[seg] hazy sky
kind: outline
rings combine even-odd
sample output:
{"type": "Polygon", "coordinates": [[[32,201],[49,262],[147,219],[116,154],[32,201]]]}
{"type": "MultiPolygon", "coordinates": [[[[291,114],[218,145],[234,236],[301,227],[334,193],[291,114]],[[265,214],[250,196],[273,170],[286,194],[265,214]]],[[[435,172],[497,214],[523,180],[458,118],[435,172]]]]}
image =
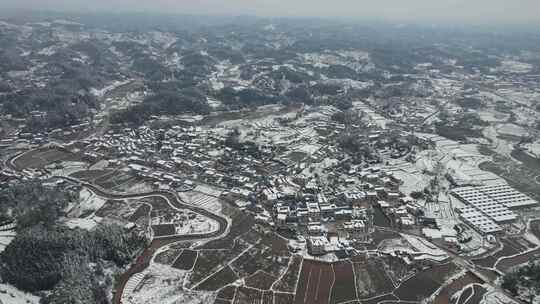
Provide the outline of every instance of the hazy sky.
{"type": "Polygon", "coordinates": [[[243,14],[269,16],[309,16],[352,17],[386,19],[392,21],[426,21],[433,22],[442,21],[483,23],[540,23],[540,0],[0,0],[0,9],[11,8],[27,8],[73,11],[148,11],[174,13],[236,15],[243,14]]]}

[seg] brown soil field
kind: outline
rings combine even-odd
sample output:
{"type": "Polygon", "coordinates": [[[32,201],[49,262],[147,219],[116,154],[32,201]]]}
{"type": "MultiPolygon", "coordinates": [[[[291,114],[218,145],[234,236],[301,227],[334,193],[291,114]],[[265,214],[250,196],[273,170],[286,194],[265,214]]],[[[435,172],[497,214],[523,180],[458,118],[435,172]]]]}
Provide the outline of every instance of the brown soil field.
{"type": "Polygon", "coordinates": [[[285,293],[274,292],[274,304],[290,304],[294,303],[294,296],[293,294],[285,293]]]}
{"type": "Polygon", "coordinates": [[[248,277],[245,279],[246,283],[246,286],[255,288],[263,290],[269,290],[272,285],[277,279],[277,277],[275,277],[263,271],[259,270],[252,275],[248,277]]]}
{"type": "Polygon", "coordinates": [[[500,250],[489,256],[480,259],[476,259],[472,260],[474,263],[478,265],[483,267],[490,268],[494,267],[494,266],[496,262],[499,258],[516,254],[520,252],[521,246],[519,246],[520,248],[519,249],[514,247],[513,242],[509,242],[508,240],[502,238],[501,242],[503,246],[504,247],[500,250]]]}
{"type": "Polygon", "coordinates": [[[219,291],[217,297],[222,299],[231,300],[233,299],[236,292],[237,287],[232,285],[227,285],[229,286],[226,286],[220,290],[219,291]]]}
{"type": "Polygon", "coordinates": [[[154,237],[159,237],[166,236],[175,235],[176,232],[175,227],[173,224],[160,224],[158,225],[152,225],[152,228],[154,232],[154,237]]]}
{"type": "Polygon", "coordinates": [[[395,290],[394,294],[402,301],[420,301],[432,295],[437,289],[443,285],[447,278],[453,275],[458,268],[455,264],[451,263],[436,266],[422,271],[417,274],[403,283],[395,290]]]}
{"type": "Polygon", "coordinates": [[[484,295],[488,292],[487,291],[484,287],[476,285],[474,285],[474,294],[472,298],[464,304],[480,304],[484,295]]]}
{"type": "Polygon", "coordinates": [[[327,263],[319,262],[308,260],[304,260],[294,301],[295,304],[328,304],[333,282],[334,284],[334,273],[331,264],[327,263]]]}
{"type": "Polygon", "coordinates": [[[293,256],[288,268],[286,272],[282,277],[280,281],[274,286],[274,290],[278,291],[289,292],[295,292],[296,283],[297,283],[300,273],[301,266],[303,258],[300,256],[293,256]]]}
{"type": "Polygon", "coordinates": [[[221,264],[222,266],[225,262],[224,256],[226,256],[227,252],[220,250],[211,250],[207,251],[199,251],[197,259],[192,271],[190,275],[190,281],[192,285],[199,283],[203,279],[210,274],[218,269],[221,264]]]}
{"type": "Polygon", "coordinates": [[[178,256],[182,253],[183,249],[169,249],[158,254],[154,257],[155,262],[165,265],[171,265],[177,260],[178,256]]]}
{"type": "Polygon", "coordinates": [[[487,293],[487,290],[483,287],[479,285],[473,285],[473,287],[471,287],[464,291],[463,293],[455,304],[480,304],[484,295],[487,293]]]}
{"type": "Polygon", "coordinates": [[[354,259],[353,265],[355,274],[355,283],[359,299],[368,298],[394,291],[394,286],[384,269],[384,265],[381,259],[377,257],[361,257],[359,256],[354,259]]]}
{"type": "Polygon", "coordinates": [[[234,301],[234,304],[246,304],[259,303],[262,297],[262,292],[261,292],[257,290],[245,287],[239,287],[234,301]]]}
{"type": "Polygon", "coordinates": [[[221,270],[210,277],[203,282],[196,288],[197,290],[214,291],[219,289],[231,283],[232,283],[238,279],[238,277],[232,270],[229,266],[227,266],[221,270]]]}
{"type": "Polygon", "coordinates": [[[465,304],[466,300],[471,296],[474,290],[474,288],[473,287],[469,287],[464,290],[463,291],[461,295],[455,300],[454,301],[455,304],[465,304]]]}
{"type": "Polygon", "coordinates": [[[187,250],[183,250],[181,254],[177,257],[175,261],[173,262],[172,267],[182,270],[188,270],[192,269],[198,256],[197,252],[192,250],[186,249],[187,250]]]}
{"type": "Polygon", "coordinates": [[[468,272],[463,275],[449,284],[444,287],[434,299],[434,304],[451,304],[451,297],[457,292],[461,290],[466,286],[473,283],[483,283],[483,281],[473,274],[468,272]]]}
{"type": "Polygon", "coordinates": [[[331,295],[331,299],[330,303],[338,303],[352,300],[357,299],[356,289],[355,284],[355,275],[353,271],[352,263],[348,261],[344,261],[335,263],[332,265],[335,277],[335,281],[332,290],[331,295]]]}
{"type": "Polygon", "coordinates": [[[202,246],[201,249],[222,249],[231,248],[235,242],[234,240],[239,236],[246,233],[250,231],[253,226],[255,222],[254,218],[250,215],[243,212],[237,209],[230,209],[234,207],[224,207],[223,213],[227,215],[232,219],[232,223],[230,229],[229,234],[223,238],[217,240],[211,241],[202,246]]]}
{"type": "Polygon", "coordinates": [[[524,264],[531,260],[540,258],[540,249],[537,249],[526,253],[509,258],[505,258],[501,260],[497,263],[496,268],[500,271],[505,273],[510,272],[512,268],[519,265],[524,264]]]}
{"type": "Polygon", "coordinates": [[[274,295],[272,291],[267,291],[263,292],[262,300],[261,304],[273,304],[274,302],[274,295]]]}
{"type": "Polygon", "coordinates": [[[521,252],[529,249],[535,247],[535,245],[524,238],[520,236],[518,237],[509,237],[505,239],[505,241],[517,250],[521,252]]]}

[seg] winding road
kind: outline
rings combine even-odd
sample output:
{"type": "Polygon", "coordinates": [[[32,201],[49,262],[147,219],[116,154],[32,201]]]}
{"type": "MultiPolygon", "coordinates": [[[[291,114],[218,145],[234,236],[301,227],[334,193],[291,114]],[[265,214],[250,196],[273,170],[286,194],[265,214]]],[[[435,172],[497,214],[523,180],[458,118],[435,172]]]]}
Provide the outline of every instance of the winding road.
{"type": "MultiPolygon", "coordinates": [[[[227,235],[230,227],[230,224],[227,218],[202,208],[185,203],[176,193],[169,191],[157,191],[138,193],[126,193],[112,192],[97,185],[75,178],[68,176],[50,176],[54,178],[62,179],[86,188],[93,192],[97,195],[106,199],[112,199],[119,200],[157,197],[165,200],[172,209],[179,210],[188,210],[200,214],[217,222],[219,226],[217,230],[206,233],[178,235],[165,236],[157,238],[153,238],[149,244],[131,265],[129,269],[121,275],[117,282],[113,298],[113,304],[122,304],[123,292],[127,283],[132,276],[143,271],[149,266],[153,256],[159,249],[169,244],[184,241],[209,240],[221,238],[227,235]]],[[[18,153],[6,159],[3,163],[4,167],[12,169],[14,171],[22,171],[13,163],[17,158],[34,150],[30,150],[18,153]]]]}
{"type": "MultiPolygon", "coordinates": [[[[226,218],[211,212],[205,209],[184,203],[177,195],[172,192],[166,191],[156,191],[140,193],[120,193],[108,191],[96,185],[81,181],[75,178],[62,176],[54,176],[54,178],[60,178],[87,188],[99,196],[109,199],[119,199],[117,200],[154,197],[158,197],[166,200],[171,207],[175,209],[185,209],[202,215],[218,222],[219,227],[216,231],[208,233],[173,236],[169,236],[176,241],[199,239],[215,238],[221,236],[225,233],[228,227],[228,222],[226,218]]],[[[165,239],[168,237],[160,238],[161,239],[165,239]]]]}
{"type": "Polygon", "coordinates": [[[117,285],[113,299],[113,303],[118,304],[122,304],[122,297],[124,289],[127,283],[132,276],[143,271],[148,267],[153,256],[160,248],[175,242],[194,240],[205,240],[223,237],[228,233],[229,223],[226,218],[211,212],[205,209],[184,203],[175,193],[167,191],[155,191],[143,193],[123,193],[111,192],[96,185],[85,182],[75,178],[63,176],[54,176],[54,178],[60,178],[87,188],[99,196],[109,199],[119,199],[117,200],[157,197],[164,199],[174,209],[180,209],[189,210],[207,217],[218,222],[219,228],[215,231],[207,233],[198,234],[178,235],[161,237],[153,240],[131,266],[120,278],[117,285]]]}

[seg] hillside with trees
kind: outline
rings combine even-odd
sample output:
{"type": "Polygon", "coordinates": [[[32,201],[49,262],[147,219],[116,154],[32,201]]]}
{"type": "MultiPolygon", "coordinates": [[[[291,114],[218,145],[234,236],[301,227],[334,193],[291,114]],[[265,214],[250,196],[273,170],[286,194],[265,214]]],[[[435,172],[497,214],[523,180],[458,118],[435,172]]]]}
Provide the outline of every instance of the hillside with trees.
{"type": "Polygon", "coordinates": [[[143,247],[145,239],[135,234],[126,233],[121,226],[99,224],[94,230],[71,229],[58,222],[59,218],[64,215],[64,210],[70,201],[77,198],[77,192],[73,192],[58,186],[46,186],[37,180],[12,186],[0,192],[0,216],[3,222],[14,221],[17,225],[17,233],[15,237],[0,255],[0,276],[3,281],[27,292],[37,292],[46,291],[43,303],[57,304],[66,303],[108,303],[113,280],[112,273],[129,264],[138,250],[143,247]]]}

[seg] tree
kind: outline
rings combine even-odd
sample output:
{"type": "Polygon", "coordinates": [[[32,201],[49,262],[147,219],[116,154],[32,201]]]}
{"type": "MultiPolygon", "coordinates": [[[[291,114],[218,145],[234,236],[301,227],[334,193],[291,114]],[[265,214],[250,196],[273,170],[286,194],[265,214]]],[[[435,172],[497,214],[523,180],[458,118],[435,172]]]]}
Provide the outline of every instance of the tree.
{"type": "Polygon", "coordinates": [[[348,110],[335,112],[336,113],[332,114],[331,119],[335,121],[343,124],[350,125],[356,123],[360,118],[360,117],[356,111],[349,109],[348,110]]]}
{"type": "Polygon", "coordinates": [[[0,192],[0,214],[17,221],[17,228],[21,230],[34,225],[40,224],[48,227],[53,225],[59,216],[63,215],[68,202],[75,198],[77,194],[65,191],[58,187],[49,188],[44,186],[40,181],[36,180],[15,185],[0,192]]]}
{"type": "Polygon", "coordinates": [[[410,193],[411,198],[416,199],[420,199],[424,198],[424,193],[421,191],[414,191],[410,193]]]}
{"type": "Polygon", "coordinates": [[[346,99],[341,99],[340,97],[334,104],[337,108],[343,111],[352,108],[352,106],[353,106],[351,101],[346,99]]]}
{"type": "Polygon", "coordinates": [[[125,266],[131,260],[133,253],[143,245],[144,239],[134,234],[125,234],[123,228],[115,225],[105,226],[98,226],[97,230],[89,231],[78,229],[72,230],[63,226],[46,227],[42,225],[37,225],[20,231],[14,239],[0,255],[0,274],[3,279],[22,290],[29,291],[49,290],[53,288],[60,282],[67,284],[75,277],[73,274],[79,271],[77,267],[81,261],[86,261],[85,265],[107,261],[113,262],[119,267],[125,266]]]}
{"type": "Polygon", "coordinates": [[[439,112],[438,117],[439,120],[442,125],[446,125],[451,117],[449,113],[446,109],[442,108],[439,112]]]}

